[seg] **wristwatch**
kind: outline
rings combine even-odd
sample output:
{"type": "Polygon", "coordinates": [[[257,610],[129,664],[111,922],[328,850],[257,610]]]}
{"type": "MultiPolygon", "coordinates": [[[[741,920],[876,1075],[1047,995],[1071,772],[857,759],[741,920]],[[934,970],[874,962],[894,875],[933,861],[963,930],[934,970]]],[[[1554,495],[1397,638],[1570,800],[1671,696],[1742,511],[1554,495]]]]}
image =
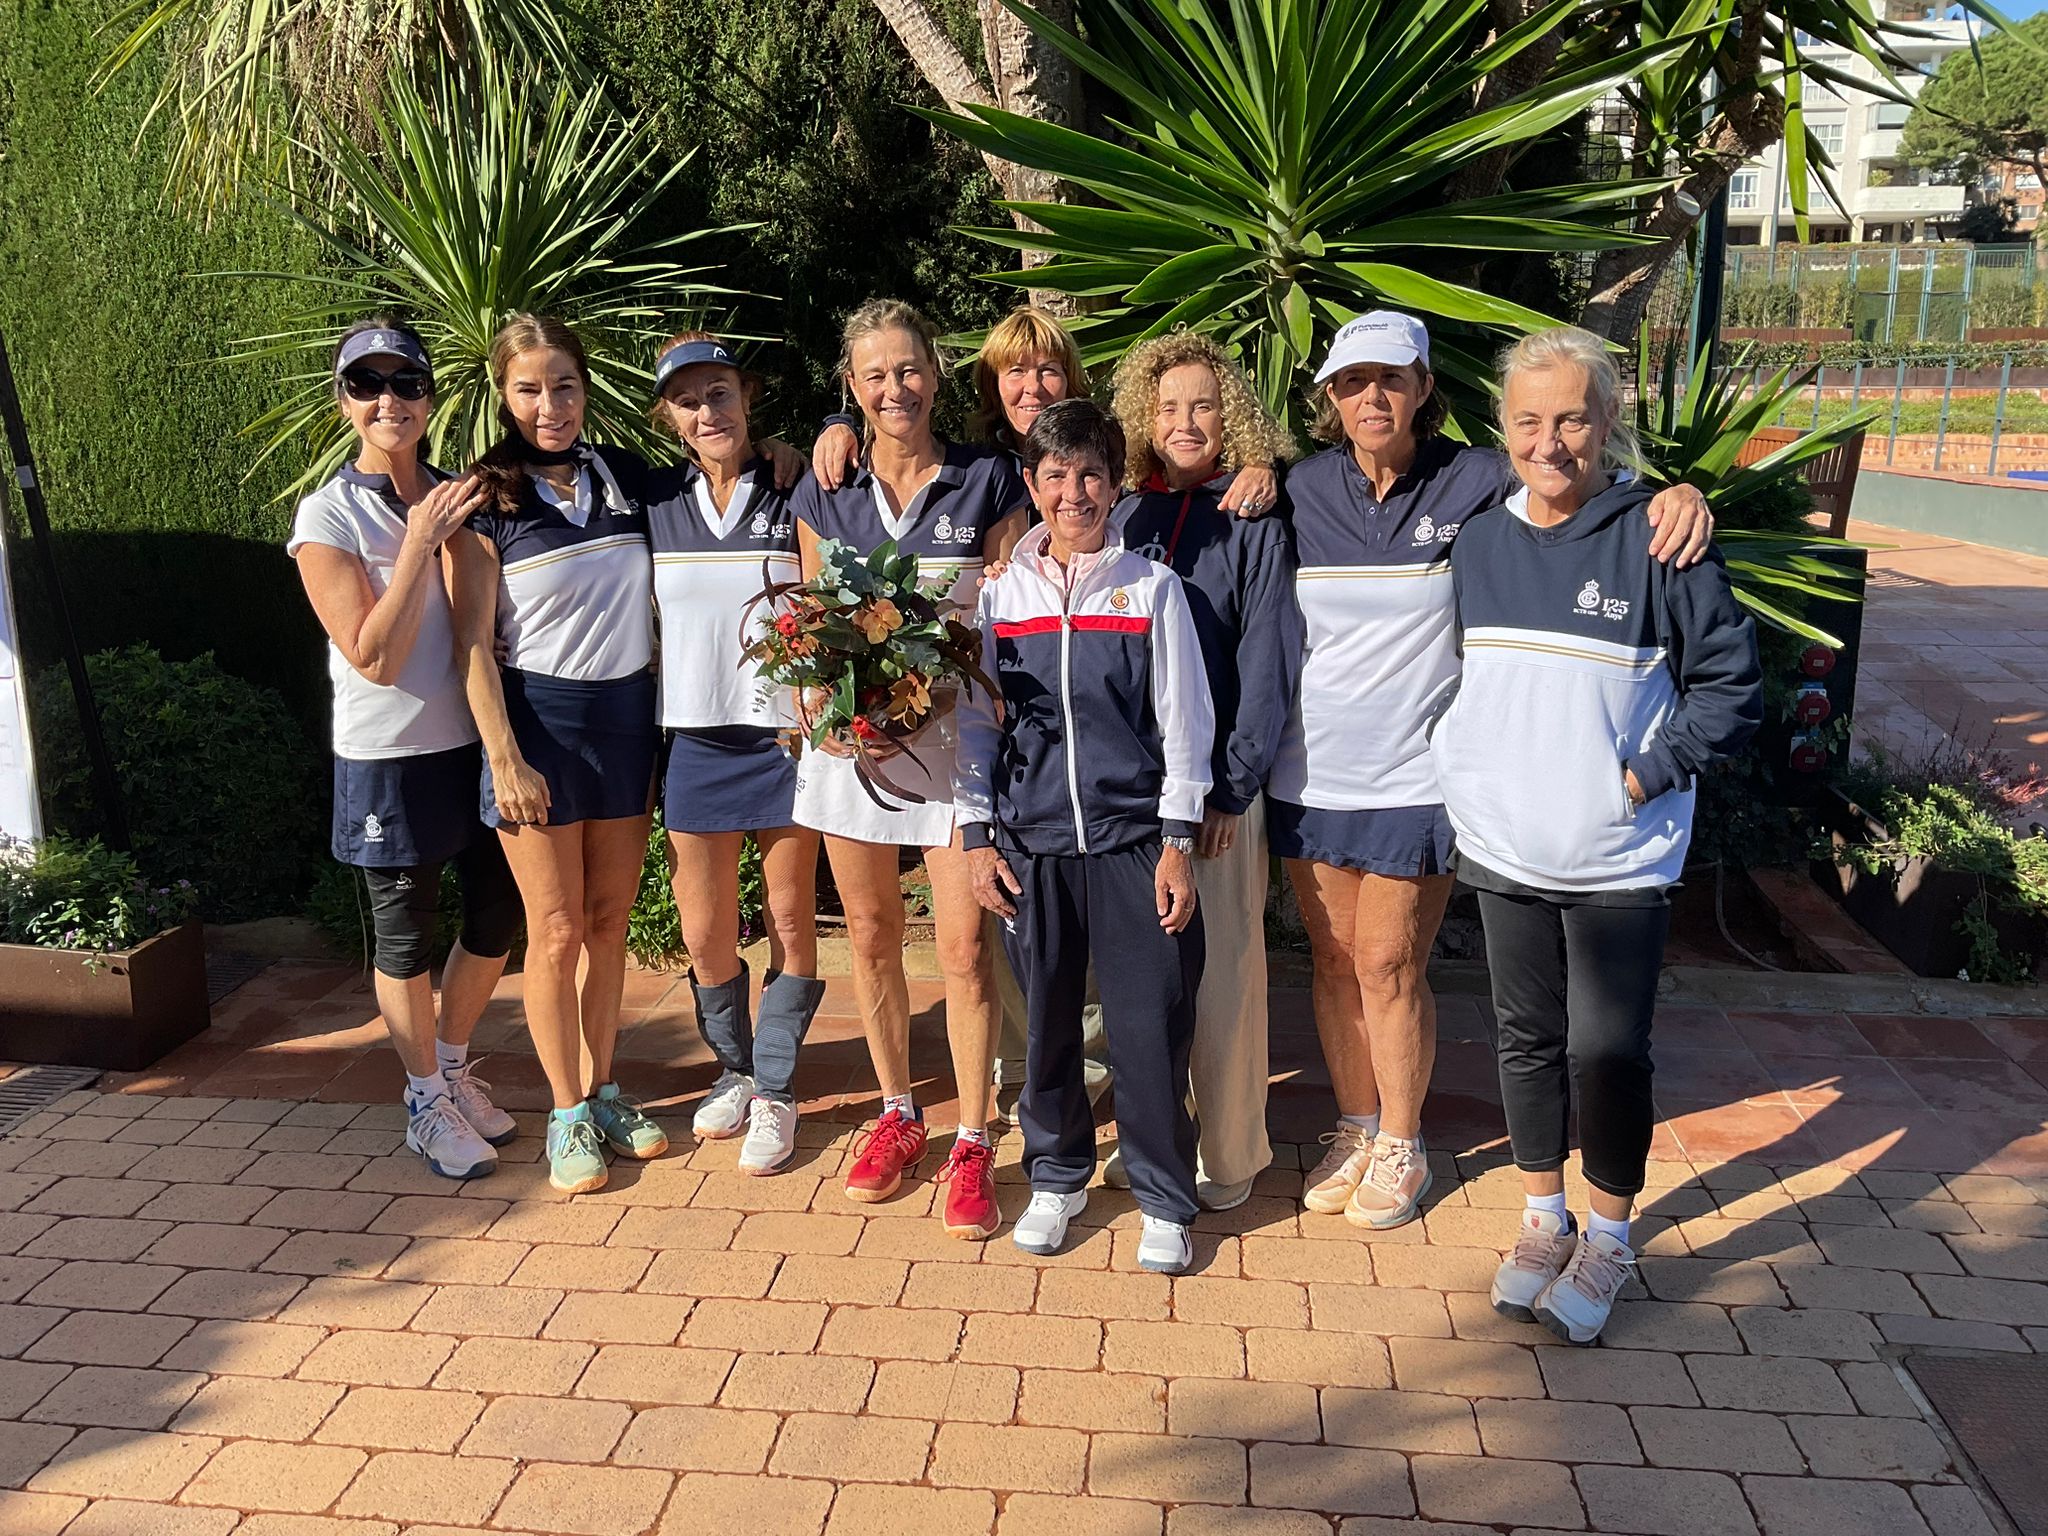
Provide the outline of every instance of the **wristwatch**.
{"type": "Polygon", "coordinates": [[[1164,846],[1189,855],[1194,851],[1195,841],[1192,837],[1167,835],[1161,838],[1164,846]]]}

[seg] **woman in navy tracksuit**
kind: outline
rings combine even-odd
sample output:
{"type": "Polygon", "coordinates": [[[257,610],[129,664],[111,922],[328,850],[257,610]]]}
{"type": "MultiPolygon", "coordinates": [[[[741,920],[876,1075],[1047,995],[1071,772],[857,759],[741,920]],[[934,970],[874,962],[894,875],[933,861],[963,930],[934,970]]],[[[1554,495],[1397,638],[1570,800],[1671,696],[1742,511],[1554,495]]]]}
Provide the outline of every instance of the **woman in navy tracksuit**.
{"type": "Polygon", "coordinates": [[[1094,959],[1118,1092],[1119,1141],[1144,1220],[1138,1255],[1142,1267],[1177,1274],[1192,1258],[1187,1228],[1195,1214],[1195,1129],[1185,1101],[1202,951],[1191,858],[1209,784],[1213,718],[1199,640],[1179,580],[1168,568],[1125,550],[1107,526],[1123,467],[1123,435],[1112,416],[1090,401],[1062,401],[1041,412],[1023,443],[1025,471],[1042,524],[1023,536],[1004,571],[982,589],[977,611],[986,661],[1003,691],[1003,718],[977,693],[961,705],[954,795],[978,901],[1004,919],[1004,943],[1028,998],[1027,1083],[1019,1106],[1033,1200],[1014,1226],[1017,1245],[1038,1253],[1057,1250],[1094,1169],[1094,1130],[1082,1074],[1081,1011],[1087,961],[1094,959]]]}
{"type": "Polygon", "coordinates": [[[1478,890],[1492,982],[1497,1058],[1510,1137],[1527,1196],[1517,1244],[1493,1284],[1493,1305],[1509,1317],[1540,1320],[1572,1344],[1596,1339],[1631,1265],[1629,1213],[1643,1182],[1653,1123],[1649,1038],[1672,887],[1685,864],[1698,773],[1740,751],[1761,721],[1761,680],[1753,625],[1736,602],[1718,554],[1687,570],[1647,560],[1649,487],[1613,473],[1636,456],[1619,419],[1620,379],[1602,341],[1581,329],[1564,326],[1525,338],[1503,358],[1505,440],[1521,490],[1464,526],[1451,559],[1464,665],[1458,695],[1431,735],[1431,756],[1457,842],[1458,875],[1478,890]],[[1580,1235],[1568,1215],[1563,1179],[1574,1100],[1592,1211],[1580,1235]]]}

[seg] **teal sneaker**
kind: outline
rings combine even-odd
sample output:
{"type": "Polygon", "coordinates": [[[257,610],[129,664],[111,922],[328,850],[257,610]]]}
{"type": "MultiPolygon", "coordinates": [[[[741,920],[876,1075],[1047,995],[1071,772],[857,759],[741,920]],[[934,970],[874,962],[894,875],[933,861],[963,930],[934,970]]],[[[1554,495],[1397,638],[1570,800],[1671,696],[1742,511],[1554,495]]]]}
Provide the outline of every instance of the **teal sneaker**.
{"type": "Polygon", "coordinates": [[[603,1085],[588,1102],[593,1120],[607,1143],[619,1154],[642,1160],[658,1157],[668,1149],[669,1140],[662,1128],[641,1109],[637,1102],[623,1095],[615,1083],[603,1085]]]}
{"type": "Polygon", "coordinates": [[[545,1143],[549,1167],[549,1182],[554,1189],[569,1194],[595,1191],[605,1185],[608,1176],[601,1135],[594,1121],[587,1116],[565,1121],[551,1114],[547,1123],[545,1143]]]}

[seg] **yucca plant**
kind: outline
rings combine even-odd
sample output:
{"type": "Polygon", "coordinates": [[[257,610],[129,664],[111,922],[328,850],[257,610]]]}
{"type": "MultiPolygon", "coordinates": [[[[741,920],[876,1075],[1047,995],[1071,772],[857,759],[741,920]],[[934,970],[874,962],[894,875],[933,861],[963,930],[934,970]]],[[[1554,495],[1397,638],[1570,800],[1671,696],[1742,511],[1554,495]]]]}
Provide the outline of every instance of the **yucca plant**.
{"type": "Polygon", "coordinates": [[[1675,349],[1667,349],[1661,367],[1652,364],[1650,330],[1646,325],[1639,336],[1637,423],[1647,469],[1661,481],[1697,486],[1717,515],[1716,542],[1721,546],[1736,597],[1761,621],[1796,635],[1839,647],[1841,640],[1807,621],[1802,614],[1808,601],[1859,601],[1853,573],[1813,552],[1817,549],[1859,547],[1852,543],[1800,530],[1741,527],[1738,508],[1796,478],[1802,467],[1852,438],[1875,418],[1874,410],[1851,415],[1819,427],[1752,464],[1738,467],[1736,458],[1758,429],[1778,416],[1813,376],[1811,368],[1794,377],[1790,366],[1758,384],[1741,364],[1714,373],[1704,349],[1687,377],[1680,378],[1675,349]]]}
{"type": "Polygon", "coordinates": [[[1593,251],[1642,241],[1619,224],[1651,182],[1577,184],[1448,201],[1444,183],[1473,159],[1524,146],[1565,123],[1684,39],[1616,51],[1496,106],[1474,111],[1475,91],[1488,75],[1576,16],[1580,0],[1549,0],[1518,25],[1486,40],[1487,0],[1088,0],[1075,7],[1087,41],[1019,0],[1001,1],[1120,99],[1106,138],[987,106],[923,114],[992,155],[1059,175],[1103,204],[1005,204],[1041,229],[976,228],[967,232],[996,244],[1050,254],[1049,264],[992,274],[994,281],[1085,296],[1097,302],[1075,327],[1090,364],[1112,359],[1137,340],[1185,322],[1238,349],[1271,409],[1288,413],[1304,367],[1341,323],[1376,305],[1413,311],[1433,321],[1433,360],[1469,421],[1491,373],[1485,357],[1499,337],[1556,322],[1463,282],[1477,253],[1593,251]]]}
{"type": "Polygon", "coordinates": [[[566,7],[557,0],[131,0],[115,7],[105,26],[120,39],[100,68],[100,82],[164,48],[169,64],[144,126],[167,113],[176,124],[165,172],[168,193],[186,204],[210,209],[229,198],[251,173],[260,181],[314,177],[325,167],[306,151],[306,136],[323,116],[353,134],[368,136],[385,79],[416,80],[429,77],[438,62],[500,56],[531,72],[585,79],[565,25],[566,7]]]}
{"type": "Polygon", "coordinates": [[[348,438],[334,406],[328,361],[337,331],[364,313],[387,311],[418,326],[434,356],[438,403],[427,446],[436,463],[461,465],[501,435],[486,362],[492,337],[508,316],[524,310],[552,314],[574,325],[591,355],[591,435],[645,449],[653,443],[647,412],[654,350],[662,338],[740,293],[719,283],[721,268],[678,260],[685,246],[750,226],[700,229],[645,243],[638,238],[644,217],[688,159],[662,164],[648,121],[621,119],[600,91],[540,85],[485,59],[466,76],[444,68],[425,91],[395,76],[387,82],[374,148],[322,131],[310,146],[346,194],[332,209],[296,198],[295,218],[318,239],[324,259],[318,274],[246,273],[224,275],[287,282],[310,297],[284,330],[241,342],[240,355],[301,361],[297,391],[250,426],[264,440],[257,461],[288,447],[309,460],[291,495],[333,471],[348,438]]]}

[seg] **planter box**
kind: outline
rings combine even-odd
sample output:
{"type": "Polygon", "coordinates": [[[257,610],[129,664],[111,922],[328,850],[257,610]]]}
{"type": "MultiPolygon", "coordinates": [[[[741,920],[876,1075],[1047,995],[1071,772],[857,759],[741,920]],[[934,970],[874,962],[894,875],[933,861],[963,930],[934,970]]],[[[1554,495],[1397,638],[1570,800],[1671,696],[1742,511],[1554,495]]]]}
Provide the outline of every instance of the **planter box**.
{"type": "Polygon", "coordinates": [[[52,1063],[138,1072],[208,1027],[210,1020],[202,925],[193,921],[159,935],[130,950],[100,955],[98,965],[88,965],[88,952],[31,946],[0,946],[0,1059],[29,1063],[52,1063]]]}
{"type": "MultiPolygon", "coordinates": [[[[1812,863],[1813,878],[1860,924],[1919,976],[1953,978],[1968,965],[1970,942],[1956,929],[1959,919],[1978,900],[1979,880],[1973,876],[1940,869],[1923,856],[1895,859],[1891,873],[1867,874],[1856,866],[1816,859],[1812,863]]],[[[1822,811],[1834,848],[1889,840],[1889,830],[1848,797],[1830,787],[1822,811]]],[[[2048,948],[2048,922],[2027,915],[2007,911],[1992,903],[1987,914],[2003,945],[2041,959],[2048,948]]]]}

